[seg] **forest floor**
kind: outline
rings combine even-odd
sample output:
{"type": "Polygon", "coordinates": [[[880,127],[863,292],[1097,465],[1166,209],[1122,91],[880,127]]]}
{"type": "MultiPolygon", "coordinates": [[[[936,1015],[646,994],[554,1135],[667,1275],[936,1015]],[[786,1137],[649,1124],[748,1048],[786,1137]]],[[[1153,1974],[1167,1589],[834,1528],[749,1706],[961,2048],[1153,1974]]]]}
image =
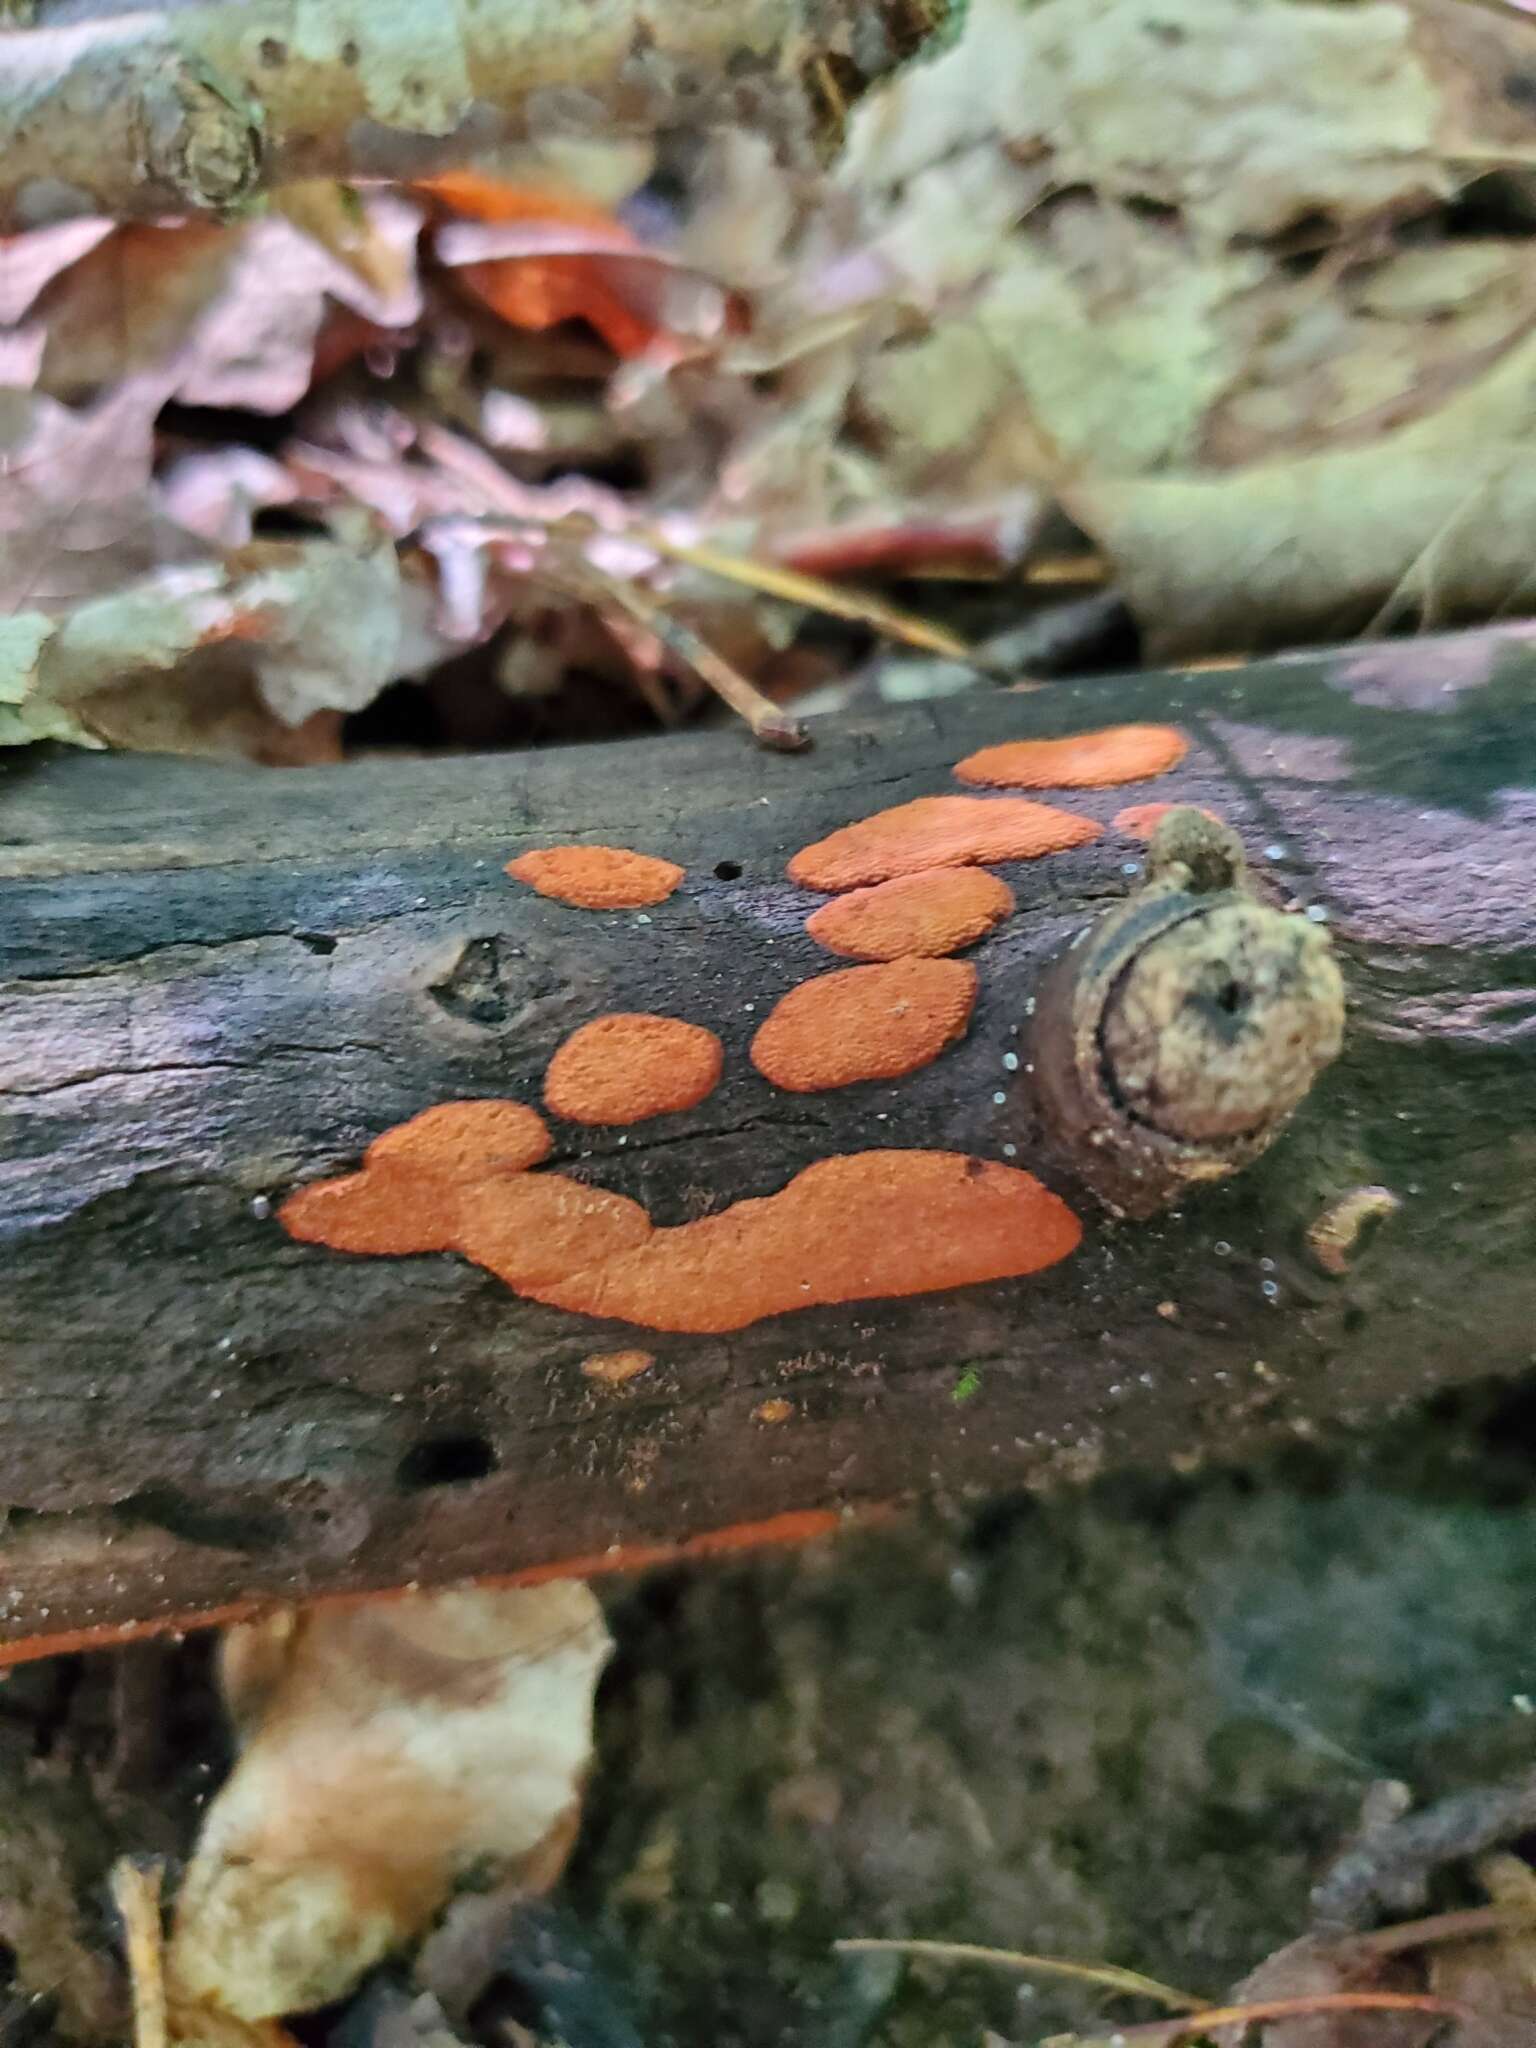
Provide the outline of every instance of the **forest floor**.
{"type": "Polygon", "coordinates": [[[1536,1522],[1523,1413],[1507,1403],[1402,1421],[1340,1453],[1301,1449],[1236,1472],[1115,1483],[856,1537],[817,1550],[640,1582],[610,1605],[620,1652],[600,1695],[600,1768],[567,1898],[607,1940],[649,2045],[969,2048],[986,2028],[1010,2043],[1107,2023],[1103,1993],[992,1968],[833,1957],[839,1937],[913,1935],[1120,1964],[1213,1997],[1309,1924],[1309,1889],[1356,1828],[1370,1787],[1397,1779],[1421,1802],[1529,1765],[1536,1657],[1530,1625],[1536,1522]]]}

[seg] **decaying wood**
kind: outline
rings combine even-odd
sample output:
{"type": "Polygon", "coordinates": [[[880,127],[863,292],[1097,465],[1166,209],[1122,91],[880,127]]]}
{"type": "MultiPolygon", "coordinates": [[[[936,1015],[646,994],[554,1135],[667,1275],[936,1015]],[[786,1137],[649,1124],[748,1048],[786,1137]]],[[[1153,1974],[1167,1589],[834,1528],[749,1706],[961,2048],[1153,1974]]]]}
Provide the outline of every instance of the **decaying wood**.
{"type": "Polygon", "coordinates": [[[0,768],[0,1342],[0,1640],[17,1646],[243,1602],[606,1561],[753,1523],[789,1530],[921,1491],[1039,1485],[1120,1463],[1207,1459],[1262,1431],[1305,1433],[1530,1361],[1536,1310],[1529,1086],[1536,1021],[1536,734],[1521,643],[1487,636],[1195,675],[1154,675],[967,698],[820,729],[811,755],[764,755],[731,731],[532,754],[261,772],[170,760],[20,755],[0,768]],[[1062,799],[1105,822],[1128,802],[1185,799],[1230,821],[1269,896],[1329,920],[1349,999],[1344,1048],[1258,1163],[1141,1223],[1110,1216],[1047,1117],[1036,1070],[1034,993],[1075,936],[1139,887],[1145,849],[1122,833],[1006,870],[1020,909],[975,951],[982,992],[967,1038],[906,1080],[796,1096],[772,1089],[747,1062],[747,1041],[778,995],[834,963],[803,931],[810,898],[783,875],[797,847],[875,809],[951,787],[950,765],[982,743],[1134,719],[1173,717],[1195,740],[1186,762],[1153,783],[1062,799]],[[287,1238],[273,1209],[297,1185],[351,1168],[372,1136],[439,1101],[484,1095],[538,1102],[544,1066],[570,1029],[609,1009],[662,1011],[712,1026],[725,1041],[725,1080],[699,1108],[621,1130],[555,1125],[554,1165],[641,1200],[665,1224],[772,1191],[822,1156],[881,1146],[953,1148],[1031,1168],[1084,1218],[1081,1249],[1031,1278],[912,1299],[800,1310],[723,1337],[670,1335],[532,1305],[457,1256],[352,1257],[287,1238]],[[580,913],[509,881],[508,858],[574,836],[633,846],[686,865],[679,893],[647,912],[580,913]]]}
{"type": "MultiPolygon", "coordinates": [[[[795,82],[813,60],[845,56],[855,37],[866,65],[886,45],[885,0],[870,0],[864,11],[815,9],[804,0],[596,0],[576,17],[554,0],[477,7],[450,0],[404,0],[383,10],[362,0],[218,0],[128,13],[89,7],[42,11],[42,25],[0,35],[0,226],[23,228],[83,215],[145,220],[168,214],[224,213],[274,185],[301,177],[408,177],[499,143],[586,141],[620,131],[649,136],[681,121],[751,126],[771,135],[805,126],[795,82]]],[[[890,62],[903,52],[900,33],[891,36],[890,62]]],[[[904,21],[899,2],[890,6],[893,31],[904,21]]]]}

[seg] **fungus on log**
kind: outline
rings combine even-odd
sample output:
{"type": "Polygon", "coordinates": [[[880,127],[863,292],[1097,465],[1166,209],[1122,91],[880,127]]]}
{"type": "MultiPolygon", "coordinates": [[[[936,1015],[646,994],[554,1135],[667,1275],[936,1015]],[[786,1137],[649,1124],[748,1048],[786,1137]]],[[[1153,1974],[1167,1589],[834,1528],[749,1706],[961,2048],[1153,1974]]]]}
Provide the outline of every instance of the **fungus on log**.
{"type": "Polygon", "coordinates": [[[297,1598],[480,1575],[550,1575],[816,1532],[926,1489],[1033,1487],[1116,1463],[1210,1458],[1263,1431],[1313,1430],[1475,1375],[1524,1369],[1536,1315],[1528,1125],[1536,992],[1536,737],[1527,713],[1531,656],[1493,634],[1197,675],[1159,674],[965,698],[820,729],[810,756],[762,754],[728,731],[507,757],[253,772],[195,762],[35,753],[0,765],[0,1657],[297,1598]],[[753,1065],[752,1043],[792,991],[849,974],[896,986],[935,967],[976,987],[961,1029],[915,1069],[808,1092],[753,1065]],[[896,920],[894,966],[829,970],[817,913],[896,876],[983,868],[1015,901],[956,961],[932,960],[926,919],[896,920]],[[955,765],[989,748],[1100,733],[1109,725],[1177,727],[1128,807],[1123,783],[961,795],[955,765]],[[530,854],[570,843],[641,848],[684,873],[645,909],[580,909],[504,873],[530,854]],[[677,1021],[687,1058],[590,1070],[640,1122],[582,1121],[556,1056],[606,1016],[677,1021]]]}

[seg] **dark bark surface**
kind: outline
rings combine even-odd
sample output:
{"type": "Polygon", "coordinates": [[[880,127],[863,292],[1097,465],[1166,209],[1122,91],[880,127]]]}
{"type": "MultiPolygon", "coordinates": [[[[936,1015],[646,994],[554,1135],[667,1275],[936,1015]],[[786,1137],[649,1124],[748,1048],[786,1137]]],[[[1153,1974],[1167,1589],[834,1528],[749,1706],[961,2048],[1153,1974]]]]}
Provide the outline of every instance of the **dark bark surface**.
{"type": "Polygon", "coordinates": [[[962,699],[820,728],[809,756],[756,753],[735,731],[505,757],[387,761],[281,773],[148,758],[22,755],[0,767],[0,1503],[0,1645],[264,1599],[531,1568],[808,1509],[881,1502],[923,1490],[1039,1484],[1120,1462],[1207,1458],[1262,1430],[1310,1431],[1532,1360],[1536,1317],[1531,1045],[1536,1041],[1536,720],[1520,645],[1484,636],[1197,675],[1150,675],[962,699]],[[1222,813],[1279,899],[1327,912],[1349,989],[1346,1047],[1263,1160],[1148,1223],[1106,1217],[1043,1126],[1031,1070],[1031,996],[1048,961],[1137,884],[1144,850],[1122,834],[1006,870],[1020,910],[975,951],[982,989],[969,1035],[919,1074],[814,1096],[778,1093],[749,1066],[746,1044],[777,996],[836,963],[803,933],[810,897],[783,879],[797,847],[877,808],[952,788],[951,763],[992,740],[1171,716],[1195,739],[1184,765],[1153,782],[1053,799],[1106,822],[1128,802],[1184,799],[1222,813]],[[608,1009],[659,1010],[711,1025],[726,1043],[725,1080],[699,1109],[618,1131],[555,1124],[554,1165],[641,1200],[664,1225],[774,1190],[818,1157],[889,1144],[1012,1156],[1072,1202],[1088,1228],[1075,1256],[1031,1278],[919,1298],[797,1311],[725,1337],[663,1335],[529,1304],[456,1255],[361,1259],[290,1242],[270,1211],[296,1185],[351,1168],[372,1136],[442,1099],[490,1094],[538,1103],[544,1065],[571,1028],[608,1009]],[[576,836],[638,847],[687,866],[680,892],[647,913],[584,913],[532,895],[501,872],[518,851],[576,836]],[[1366,1183],[1387,1186],[1402,1203],[1330,1276],[1305,1235],[1329,1205],[1366,1183]],[[656,1363],[620,1389],[582,1374],[589,1355],[637,1345],[656,1363]]]}

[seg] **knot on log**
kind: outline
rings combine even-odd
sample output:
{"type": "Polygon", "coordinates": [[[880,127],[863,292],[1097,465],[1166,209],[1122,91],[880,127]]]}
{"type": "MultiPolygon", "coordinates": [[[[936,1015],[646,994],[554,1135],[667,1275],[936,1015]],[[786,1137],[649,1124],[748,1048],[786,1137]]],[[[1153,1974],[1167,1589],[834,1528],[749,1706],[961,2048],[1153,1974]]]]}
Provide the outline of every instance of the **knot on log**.
{"type": "Polygon", "coordinates": [[[203,213],[227,211],[256,190],[261,178],[262,140],[259,109],[236,90],[227,89],[192,60],[178,56],[147,78],[141,98],[143,163],[146,177],[184,206],[203,213]]]}
{"type": "Polygon", "coordinates": [[[1080,936],[1052,972],[1040,1002],[1036,1061],[1045,1108],[1079,1175],[1114,1211],[1144,1218],[1171,1204],[1190,1183],[1223,1178],[1263,1152],[1342,1044],[1343,984],[1329,938],[1316,924],[1261,903],[1245,886],[1242,850],[1232,832],[1196,811],[1180,809],[1163,820],[1149,848],[1147,883],[1138,893],[1080,936]]]}

